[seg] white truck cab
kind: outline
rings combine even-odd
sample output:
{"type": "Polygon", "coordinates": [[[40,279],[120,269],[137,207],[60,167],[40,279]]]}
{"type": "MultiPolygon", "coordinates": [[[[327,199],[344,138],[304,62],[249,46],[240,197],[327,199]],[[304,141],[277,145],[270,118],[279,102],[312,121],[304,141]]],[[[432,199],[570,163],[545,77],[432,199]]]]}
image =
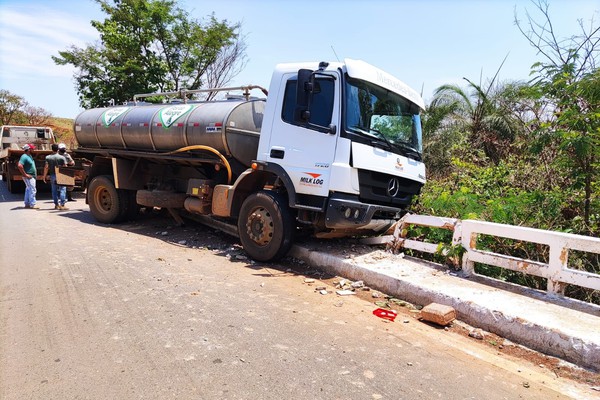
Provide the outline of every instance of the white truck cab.
{"type": "Polygon", "coordinates": [[[381,229],[406,208],[425,182],[425,167],[422,161],[422,141],[420,111],[424,109],[423,100],[415,91],[394,77],[362,61],[347,59],[343,63],[283,64],[277,65],[271,83],[261,131],[257,159],[261,169],[274,172],[285,180],[290,207],[300,210],[324,212],[323,224],[328,230],[353,229],[381,229]]]}

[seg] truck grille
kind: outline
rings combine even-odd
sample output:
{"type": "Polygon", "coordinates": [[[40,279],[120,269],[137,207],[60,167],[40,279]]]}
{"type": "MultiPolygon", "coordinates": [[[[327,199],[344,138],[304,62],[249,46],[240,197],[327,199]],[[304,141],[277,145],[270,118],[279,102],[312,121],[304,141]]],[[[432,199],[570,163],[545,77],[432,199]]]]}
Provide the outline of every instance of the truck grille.
{"type": "Polygon", "coordinates": [[[419,182],[378,172],[366,170],[359,170],[358,172],[361,201],[368,203],[395,207],[404,208],[410,204],[412,197],[419,194],[423,185],[419,182]]]}

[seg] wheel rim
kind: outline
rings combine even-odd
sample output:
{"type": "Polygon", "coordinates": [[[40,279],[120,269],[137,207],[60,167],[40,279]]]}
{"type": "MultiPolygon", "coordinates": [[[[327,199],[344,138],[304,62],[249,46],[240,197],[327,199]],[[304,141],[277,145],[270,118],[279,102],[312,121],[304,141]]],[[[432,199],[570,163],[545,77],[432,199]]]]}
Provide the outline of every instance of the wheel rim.
{"type": "Polygon", "coordinates": [[[273,220],[269,212],[264,207],[260,207],[253,210],[253,211],[248,218],[246,225],[248,237],[257,244],[261,246],[269,244],[273,236],[274,229],[273,228],[273,220]]]}
{"type": "Polygon", "coordinates": [[[102,187],[97,189],[95,193],[95,197],[96,201],[95,202],[98,207],[98,210],[103,213],[107,213],[110,212],[113,206],[113,202],[112,197],[106,187],[102,187]]]}

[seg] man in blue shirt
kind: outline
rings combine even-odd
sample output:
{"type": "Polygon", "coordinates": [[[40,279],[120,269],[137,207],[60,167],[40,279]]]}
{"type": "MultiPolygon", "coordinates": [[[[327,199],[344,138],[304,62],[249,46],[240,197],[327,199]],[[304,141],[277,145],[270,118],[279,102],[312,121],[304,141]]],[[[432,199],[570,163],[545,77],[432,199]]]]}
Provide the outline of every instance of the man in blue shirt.
{"type": "Polygon", "coordinates": [[[36,182],[37,172],[34,160],[30,152],[36,148],[33,144],[25,144],[22,148],[24,153],[20,158],[17,166],[21,174],[26,187],[24,198],[25,208],[32,209],[40,209],[37,205],[36,195],[37,191],[36,186],[36,182]]]}

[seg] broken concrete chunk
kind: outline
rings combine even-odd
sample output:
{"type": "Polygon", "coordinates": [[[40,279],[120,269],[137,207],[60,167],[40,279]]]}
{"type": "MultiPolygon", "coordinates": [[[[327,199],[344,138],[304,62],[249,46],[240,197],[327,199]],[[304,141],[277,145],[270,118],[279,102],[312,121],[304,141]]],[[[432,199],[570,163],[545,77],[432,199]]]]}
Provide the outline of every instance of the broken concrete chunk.
{"type": "Polygon", "coordinates": [[[421,319],[438,324],[438,325],[445,326],[449,324],[456,319],[456,312],[452,307],[436,303],[432,303],[422,308],[421,313],[421,319]]]}
{"type": "Polygon", "coordinates": [[[469,332],[469,336],[479,340],[483,340],[484,339],[484,335],[482,330],[478,328],[476,329],[474,329],[469,332]]]}
{"type": "Polygon", "coordinates": [[[350,290],[337,290],[336,293],[341,296],[352,295],[356,294],[355,293],[354,291],[350,290]]]}

